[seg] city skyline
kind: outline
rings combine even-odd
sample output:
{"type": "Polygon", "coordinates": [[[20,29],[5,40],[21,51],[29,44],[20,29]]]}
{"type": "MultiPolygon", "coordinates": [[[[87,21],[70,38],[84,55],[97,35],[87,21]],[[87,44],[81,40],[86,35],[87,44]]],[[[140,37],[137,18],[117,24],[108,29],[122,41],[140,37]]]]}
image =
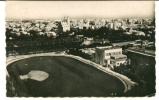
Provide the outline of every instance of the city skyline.
{"type": "Polygon", "coordinates": [[[6,19],[61,19],[65,16],[69,16],[71,18],[101,18],[114,19],[121,18],[119,19],[128,18],[154,18],[155,16],[155,8],[154,1],[98,1],[100,2],[94,1],[69,1],[65,2],[61,1],[39,1],[41,2],[33,1],[6,1],[6,19]]]}

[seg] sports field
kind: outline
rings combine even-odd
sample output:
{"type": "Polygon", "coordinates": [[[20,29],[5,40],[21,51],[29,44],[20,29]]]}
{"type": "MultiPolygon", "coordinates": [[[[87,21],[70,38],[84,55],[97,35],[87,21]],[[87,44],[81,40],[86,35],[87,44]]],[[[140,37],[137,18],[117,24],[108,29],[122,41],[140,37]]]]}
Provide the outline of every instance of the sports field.
{"type": "Polygon", "coordinates": [[[22,91],[20,92],[24,92],[34,97],[40,96],[45,97],[50,97],[48,96],[55,97],[91,97],[89,96],[98,97],[105,97],[110,96],[113,94],[111,93],[118,95],[116,96],[121,96],[124,90],[124,86],[122,82],[118,79],[117,78],[103,72],[91,66],[72,58],[59,56],[55,57],[51,57],[45,56],[47,57],[41,56],[43,57],[34,57],[17,61],[7,66],[7,69],[11,77],[14,77],[22,91]],[[49,74],[48,78],[42,81],[39,81],[31,79],[22,80],[20,79],[20,75],[24,75],[28,74],[31,70],[38,70],[43,71],[49,74]]]}

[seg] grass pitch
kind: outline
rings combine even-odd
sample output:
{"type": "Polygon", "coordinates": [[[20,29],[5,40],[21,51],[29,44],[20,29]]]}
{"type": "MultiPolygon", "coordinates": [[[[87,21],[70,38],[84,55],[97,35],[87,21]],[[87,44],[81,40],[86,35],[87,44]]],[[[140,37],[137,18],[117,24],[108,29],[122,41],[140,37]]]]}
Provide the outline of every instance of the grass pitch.
{"type": "Polygon", "coordinates": [[[10,75],[10,76],[15,78],[16,82],[23,92],[28,94],[34,97],[63,97],[106,97],[111,96],[112,93],[117,95],[118,96],[122,96],[122,94],[124,90],[124,86],[120,80],[93,67],[77,60],[72,58],[66,57],[49,57],[45,56],[47,57],[33,57],[28,59],[24,59],[13,63],[7,66],[7,69],[10,75]],[[28,74],[31,70],[40,70],[45,72],[49,74],[49,76],[46,80],[42,81],[38,81],[30,79],[25,80],[21,80],[19,76],[28,74]]]}

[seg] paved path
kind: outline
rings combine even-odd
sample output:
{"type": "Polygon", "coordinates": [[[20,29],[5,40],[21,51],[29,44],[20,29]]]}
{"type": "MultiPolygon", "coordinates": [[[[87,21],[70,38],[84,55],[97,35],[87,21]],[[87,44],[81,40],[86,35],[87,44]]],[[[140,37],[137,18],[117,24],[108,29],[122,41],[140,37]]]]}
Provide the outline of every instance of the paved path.
{"type": "Polygon", "coordinates": [[[136,53],[147,56],[154,57],[155,57],[155,53],[148,54],[149,52],[150,51],[146,51],[148,52],[146,53],[139,51],[136,50],[136,51],[132,49],[131,51],[131,49],[127,49],[127,51],[133,52],[136,53]]]}

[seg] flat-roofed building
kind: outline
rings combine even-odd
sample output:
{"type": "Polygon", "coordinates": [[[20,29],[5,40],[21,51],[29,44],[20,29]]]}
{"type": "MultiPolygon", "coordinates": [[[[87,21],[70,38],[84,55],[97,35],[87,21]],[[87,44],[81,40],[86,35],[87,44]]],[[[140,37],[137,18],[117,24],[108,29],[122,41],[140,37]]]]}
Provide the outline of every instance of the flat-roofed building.
{"type": "Polygon", "coordinates": [[[126,64],[127,62],[126,63],[127,56],[122,54],[122,48],[118,47],[108,46],[104,47],[96,47],[95,58],[95,62],[102,65],[107,66],[120,66],[122,64],[126,64]]]}
{"type": "Polygon", "coordinates": [[[126,65],[127,64],[126,59],[127,61],[127,56],[122,54],[120,55],[115,55],[110,57],[110,64],[114,66],[120,66],[122,64],[126,65]]]}

